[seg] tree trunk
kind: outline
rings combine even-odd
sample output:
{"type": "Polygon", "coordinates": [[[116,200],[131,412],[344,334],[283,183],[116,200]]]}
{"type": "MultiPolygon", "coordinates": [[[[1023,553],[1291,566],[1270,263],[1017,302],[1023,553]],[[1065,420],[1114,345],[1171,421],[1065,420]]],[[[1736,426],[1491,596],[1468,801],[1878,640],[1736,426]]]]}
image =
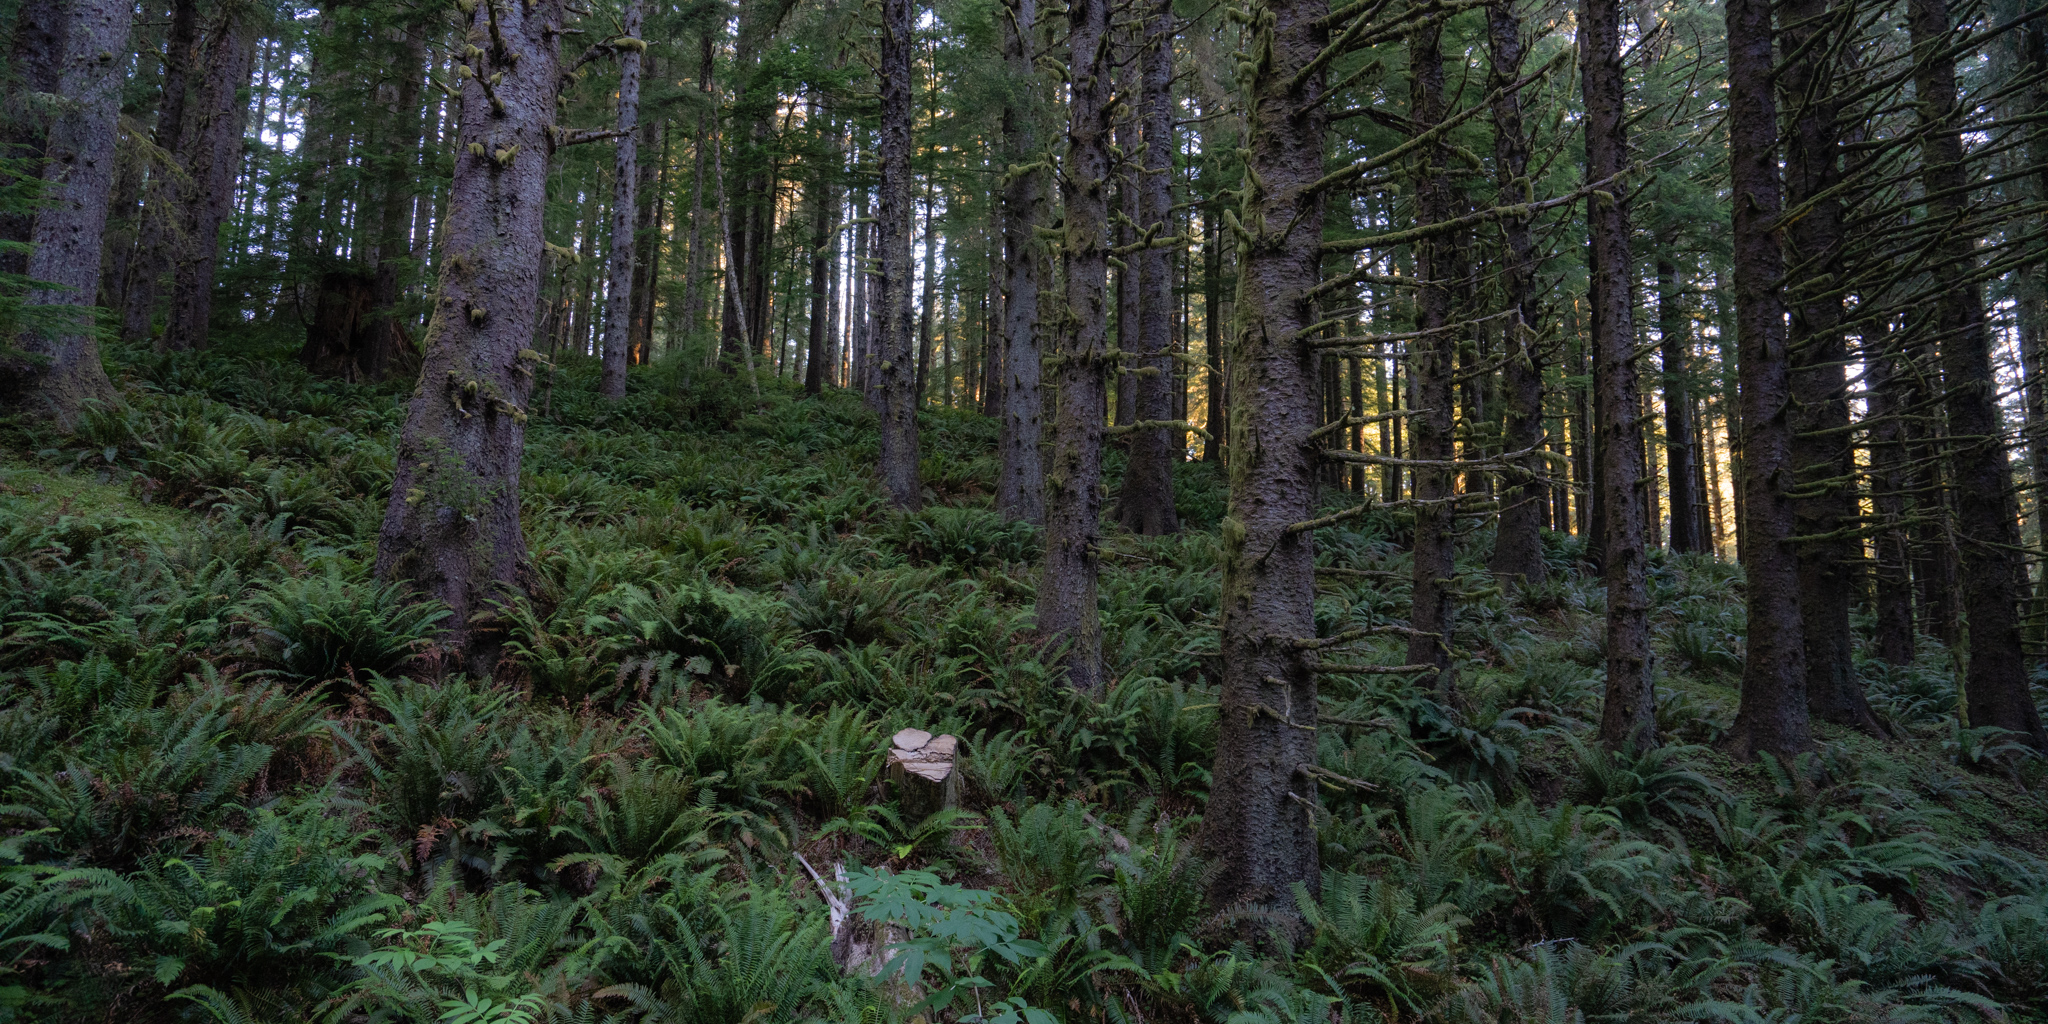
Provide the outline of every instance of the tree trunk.
{"type": "Polygon", "coordinates": [[[1794,54],[1779,79],[1791,117],[1784,172],[1787,205],[1805,211],[1783,233],[1788,262],[1789,354],[1793,405],[1791,457],[1802,495],[1793,504],[1795,535],[1809,539],[1798,543],[1799,574],[1809,713],[1815,718],[1875,734],[1883,731],[1869,710],[1854,668],[1849,609],[1856,582],[1853,567],[1861,558],[1861,541],[1836,536],[1857,519],[1856,497],[1842,481],[1851,474],[1845,340],[1838,280],[1842,242],[1839,155],[1839,102],[1829,82],[1838,68],[1831,59],[1836,47],[1816,38],[1827,28],[1830,0],[1791,0],[1783,7],[1785,30],[1780,52],[1794,54]]]}
{"type": "Polygon", "coordinates": [[[451,606],[449,642],[469,673],[487,678],[494,670],[502,637],[491,604],[523,590],[527,554],[520,523],[519,474],[535,355],[529,348],[543,262],[543,218],[552,125],[562,75],[556,35],[565,18],[562,0],[536,0],[532,5],[485,2],[469,18],[471,37],[485,40],[461,86],[462,109],[434,314],[426,330],[424,366],[398,444],[393,492],[379,536],[376,571],[379,578],[409,580],[421,593],[451,606]]]}
{"type": "MultiPolygon", "coordinates": [[[[1171,234],[1173,135],[1172,97],[1174,17],[1169,0],[1155,0],[1143,30],[1141,103],[1144,155],[1142,172],[1135,176],[1140,214],[1137,222],[1161,240],[1171,234]]],[[[1174,419],[1174,365],[1171,355],[1173,285],[1168,248],[1153,247],[1131,255],[1130,264],[1137,267],[1138,315],[1134,333],[1137,344],[1125,363],[1138,371],[1122,378],[1135,392],[1134,421],[1158,423],[1174,419]]],[[[1139,428],[1131,434],[1127,466],[1118,503],[1119,522],[1128,530],[1148,537],[1177,533],[1179,525],[1174,502],[1173,467],[1184,459],[1183,432],[1162,427],[1139,428]]]]}
{"type": "Polygon", "coordinates": [[[160,347],[171,351],[204,350],[208,343],[214,284],[218,267],[219,232],[233,211],[234,185],[240,173],[248,107],[240,92],[249,82],[260,33],[253,8],[233,8],[225,12],[204,48],[206,73],[193,100],[199,119],[188,119],[186,143],[181,147],[193,191],[184,207],[183,239],[176,249],[170,310],[160,347]]]}
{"type": "MultiPolygon", "coordinates": [[[[1975,239],[1951,229],[1935,244],[1936,277],[1954,282],[1936,298],[1950,439],[1962,603],[1968,626],[1970,656],[1965,687],[1969,725],[2010,729],[2039,750],[2048,751],[2048,734],[2031,695],[2019,619],[2020,574],[2014,553],[2020,549],[2011,476],[1992,365],[1992,339],[1976,274],[1975,239]]],[[[1939,51],[1953,40],[1947,0],[1909,0],[1908,24],[1916,59],[1914,78],[1922,127],[1921,158],[1928,219],[1936,223],[1963,221],[1969,201],[1965,156],[1960,133],[1954,57],[1939,51]]]]}
{"type": "Polygon", "coordinates": [[[1309,438],[1316,420],[1320,357],[1308,344],[1303,330],[1321,318],[1309,294],[1320,280],[1323,205],[1321,193],[1308,188],[1324,171],[1328,113],[1325,72],[1309,66],[1328,41],[1325,0],[1264,0],[1251,9],[1262,59],[1244,84],[1249,117],[1241,222],[1245,230],[1232,346],[1230,506],[1222,527],[1221,730],[1201,840],[1218,866],[1208,887],[1211,906],[1254,909],[1289,919],[1297,913],[1293,886],[1320,891],[1316,807],[1316,680],[1313,533],[1295,527],[1311,517],[1317,473],[1309,438]]]}
{"type": "MultiPolygon", "coordinates": [[[[1454,693],[1449,646],[1453,622],[1453,602],[1455,498],[1453,470],[1441,465],[1456,458],[1454,386],[1457,332],[1451,328],[1452,240],[1439,234],[1414,243],[1415,274],[1418,279],[1415,326],[1419,336],[1409,343],[1409,457],[1417,462],[1413,472],[1414,521],[1412,606],[1407,664],[1436,667],[1435,690],[1446,699],[1454,693]]],[[[1440,48],[1441,22],[1431,21],[1408,37],[1411,86],[1409,120],[1420,129],[1438,124],[1445,118],[1444,71],[1440,48]]],[[[1416,223],[1424,225],[1451,220],[1454,201],[1445,165],[1450,157],[1440,145],[1423,146],[1414,173],[1416,223]]]]}
{"type": "MultiPolygon", "coordinates": [[[[1535,449],[1544,441],[1542,355],[1536,334],[1543,312],[1534,281],[1534,248],[1529,217],[1511,217],[1501,220],[1504,260],[1500,276],[1506,304],[1513,312],[1504,331],[1505,452],[1532,451],[1510,475],[1504,488],[1490,570],[1498,577],[1539,583],[1548,576],[1541,536],[1549,498],[1544,459],[1535,449]]],[[[1521,76],[1524,57],[1521,25],[1512,0],[1492,0],[1487,7],[1487,41],[1490,59],[1491,114],[1494,127],[1494,165],[1501,204],[1525,203],[1530,146],[1523,124],[1520,94],[1509,87],[1521,76]]]]}
{"type": "Polygon", "coordinates": [[[1875,638],[1879,656],[1890,665],[1905,666],[1914,661],[1916,637],[1910,572],[1911,558],[1904,522],[1906,517],[1904,429],[1900,420],[1909,403],[1900,401],[1900,390],[1909,386],[1897,368],[1898,356],[1889,351],[1889,332],[1881,326],[1865,329],[1863,344],[1869,377],[1866,393],[1871,496],[1877,531],[1874,536],[1876,625],[1875,638]]]}
{"type": "Polygon", "coordinates": [[[1730,170],[1734,194],[1732,247],[1740,373],[1741,459],[1738,475],[1742,491],[1740,558],[1746,572],[1747,650],[1737,717],[1726,744],[1743,760],[1767,752],[1785,761],[1811,746],[1805,686],[1806,677],[1797,557],[1793,542],[1790,388],[1784,308],[1779,292],[1784,264],[1775,234],[1783,208],[1778,166],[1777,107],[1773,93],[1773,37],[1771,0],[1727,0],[1730,170]]]}
{"type": "Polygon", "coordinates": [[[601,394],[614,401],[624,396],[630,354],[639,160],[637,145],[641,62],[645,44],[641,40],[643,14],[641,0],[627,0],[622,21],[623,36],[632,42],[615,42],[613,48],[620,66],[616,120],[619,134],[616,140],[603,334],[601,394]]]}
{"type": "MultiPolygon", "coordinates": [[[[814,191],[812,217],[811,300],[808,335],[809,354],[804,380],[805,392],[814,397],[832,377],[830,356],[832,271],[838,256],[836,222],[839,215],[839,198],[836,186],[841,161],[842,131],[835,122],[822,125],[826,138],[826,154],[811,185],[814,191]]],[[[827,107],[822,116],[829,122],[831,115],[827,107]]]]}
{"type": "Polygon", "coordinates": [[[880,259],[880,303],[878,359],[874,368],[881,415],[880,476],[894,506],[914,510],[921,502],[918,456],[915,329],[911,316],[911,233],[914,217],[911,162],[913,12],[911,0],[883,0],[880,58],[881,123],[879,153],[881,177],[878,219],[880,259]]]}
{"type": "Polygon", "coordinates": [[[1004,58],[1009,81],[1002,123],[1008,171],[1003,177],[1004,297],[1003,307],[1002,404],[999,444],[1001,464],[995,506],[1009,520],[1039,522],[1044,518],[1044,483],[1040,447],[1042,410],[1039,317],[1040,276],[1044,258],[1036,229],[1042,217],[1048,173],[1039,150],[1040,88],[1032,56],[1038,13],[1036,0],[1009,0],[1002,15],[1004,58]]]}
{"type": "MultiPolygon", "coordinates": [[[[72,102],[60,108],[40,134],[44,144],[42,174],[45,202],[32,221],[25,272],[29,280],[48,284],[30,287],[24,296],[16,344],[27,360],[8,355],[0,366],[0,400],[71,429],[88,402],[113,402],[117,396],[101,365],[91,319],[101,265],[101,244],[115,172],[122,55],[127,53],[133,7],[127,0],[72,0],[57,13],[56,39],[43,38],[48,25],[20,24],[16,31],[52,48],[53,65],[23,70],[42,73],[29,79],[28,85],[54,85],[53,93],[72,102]]],[[[41,14],[33,7],[23,15],[41,14]]]]}
{"type": "MultiPolygon", "coordinates": [[[[1627,199],[1618,180],[1586,202],[1592,257],[1590,298],[1594,313],[1593,353],[1600,418],[1606,431],[1601,478],[1606,530],[1601,564],[1607,596],[1607,677],[1599,739],[1611,748],[1643,748],[1656,745],[1655,703],[1651,680],[1645,541],[1644,455],[1631,290],[1634,276],[1627,199]]],[[[1624,69],[1620,50],[1621,18],[1618,0],[1581,0],[1578,22],[1585,109],[1586,179],[1595,183],[1619,176],[1628,163],[1624,69]]]]}
{"type": "Polygon", "coordinates": [[[185,137],[191,71],[197,61],[200,23],[198,0],[175,0],[165,44],[161,102],[153,135],[154,148],[166,157],[170,165],[153,169],[144,198],[142,225],[124,300],[123,340],[149,339],[154,333],[164,276],[170,272],[177,233],[190,189],[185,179],[181,150],[185,137]]]}
{"type": "Polygon", "coordinates": [[[1694,443],[1695,431],[1689,380],[1691,343],[1677,269],[1666,254],[1656,264],[1666,457],[1670,509],[1669,546],[1673,553],[1698,552],[1707,549],[1698,513],[1699,499],[1696,489],[1698,458],[1694,443]]]}
{"type": "Polygon", "coordinates": [[[1055,377],[1058,389],[1051,467],[1046,471],[1047,499],[1044,569],[1037,601],[1038,627],[1047,640],[1061,647],[1060,657],[1070,686],[1092,692],[1101,688],[1101,636],[1097,602],[1103,435],[1106,414],[1108,226],[1107,186],[1111,170],[1109,150],[1113,115],[1108,0],[1074,0],[1070,8],[1071,92],[1067,155],[1063,164],[1065,315],[1055,377]]]}

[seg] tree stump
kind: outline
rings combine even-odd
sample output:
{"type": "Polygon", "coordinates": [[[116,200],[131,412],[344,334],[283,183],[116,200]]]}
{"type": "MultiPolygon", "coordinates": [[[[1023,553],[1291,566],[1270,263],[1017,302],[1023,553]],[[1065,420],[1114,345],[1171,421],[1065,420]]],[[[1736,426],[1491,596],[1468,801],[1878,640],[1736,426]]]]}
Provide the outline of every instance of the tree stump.
{"type": "Polygon", "coordinates": [[[942,810],[957,807],[959,797],[959,776],[955,761],[957,738],[951,735],[934,736],[926,731],[912,728],[899,731],[893,738],[887,764],[890,777],[895,784],[907,824],[914,824],[942,810]]]}

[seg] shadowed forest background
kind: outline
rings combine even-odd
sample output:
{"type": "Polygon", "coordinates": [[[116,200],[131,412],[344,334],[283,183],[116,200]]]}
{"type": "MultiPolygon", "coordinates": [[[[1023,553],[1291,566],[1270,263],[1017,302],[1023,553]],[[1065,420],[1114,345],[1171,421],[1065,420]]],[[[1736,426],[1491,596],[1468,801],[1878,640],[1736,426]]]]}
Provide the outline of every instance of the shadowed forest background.
{"type": "Polygon", "coordinates": [[[0,125],[0,1020],[541,1024],[1273,1024],[2048,1021],[2048,570],[2039,487],[2048,480],[2048,11],[2042,0],[1218,0],[590,0],[150,0],[0,0],[9,39],[0,125]]]}

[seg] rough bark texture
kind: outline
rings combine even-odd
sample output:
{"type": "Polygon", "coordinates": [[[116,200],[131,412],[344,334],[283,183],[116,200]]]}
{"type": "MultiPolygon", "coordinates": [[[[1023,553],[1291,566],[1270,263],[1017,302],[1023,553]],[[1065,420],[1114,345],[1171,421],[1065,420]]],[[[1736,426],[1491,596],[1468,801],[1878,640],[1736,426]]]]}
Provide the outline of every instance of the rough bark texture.
{"type": "Polygon", "coordinates": [[[1728,0],[1730,175],[1734,193],[1732,249],[1740,382],[1741,454],[1739,477],[1742,494],[1740,556],[1747,578],[1747,648],[1738,713],[1727,742],[1732,753],[1746,759],[1766,752],[1785,760],[1811,746],[1793,519],[1789,377],[1784,307],[1778,292],[1783,273],[1782,255],[1774,233],[1784,205],[1777,156],[1777,109],[1771,78],[1774,57],[1770,0],[1728,0]]]}
{"type": "MultiPolygon", "coordinates": [[[[1143,170],[1137,177],[1140,225],[1162,239],[1170,235],[1173,116],[1172,96],[1174,17],[1169,0],[1156,0],[1144,29],[1140,113],[1144,149],[1143,170]]],[[[1157,423],[1176,419],[1174,362],[1170,354],[1172,326],[1172,276],[1168,249],[1158,246],[1127,257],[1139,269],[1135,359],[1127,363],[1137,372],[1123,376],[1124,385],[1135,390],[1134,422],[1157,423]]],[[[1151,536],[1170,534],[1180,529],[1174,502],[1173,466],[1184,459],[1182,431],[1155,426],[1132,431],[1128,461],[1118,502],[1118,521],[1131,532],[1151,536]]]]}
{"type": "MultiPolygon", "coordinates": [[[[1528,217],[1508,217],[1501,221],[1504,258],[1500,276],[1507,306],[1516,313],[1505,326],[1504,411],[1503,450],[1510,452],[1534,449],[1543,441],[1543,359],[1535,336],[1543,312],[1534,284],[1534,246],[1528,217]]],[[[1487,44],[1490,58],[1489,89],[1493,91],[1494,165],[1501,204],[1525,203],[1532,197],[1526,186],[1530,147],[1523,123],[1520,93],[1507,88],[1520,77],[1524,56],[1520,22],[1512,0],[1495,0],[1487,5],[1487,44]]],[[[1490,569],[1498,578],[1540,582],[1547,577],[1541,534],[1548,510],[1549,491],[1543,457],[1533,451],[1510,476],[1504,490],[1490,569]]]]}
{"type": "Polygon", "coordinates": [[[1853,665],[1849,607],[1857,586],[1855,568],[1862,558],[1861,541],[1837,536],[1857,518],[1856,495],[1841,481],[1852,473],[1842,302],[1836,277],[1841,261],[1841,202],[1831,191],[1839,184],[1839,102],[1830,83],[1833,47],[1816,37],[1828,28],[1829,0],[1792,0],[1783,7],[1785,30],[1780,52],[1793,54],[1779,80],[1792,118],[1786,143],[1785,188],[1787,206],[1806,211],[1783,231],[1790,280],[1788,354],[1791,363],[1793,468],[1803,494],[1794,503],[1794,535],[1811,539],[1799,543],[1800,604],[1805,645],[1808,709],[1814,718],[1875,733],[1882,731],[1866,702],[1853,665]]]}
{"type": "Polygon", "coordinates": [[[1676,554],[1707,550],[1699,512],[1699,497],[1696,484],[1700,466],[1694,443],[1695,434],[1688,368],[1691,344],[1679,274],[1670,259],[1660,259],[1656,265],[1666,460],[1669,485],[1669,549],[1676,554]]]}
{"type": "Polygon", "coordinates": [[[1042,635],[1062,650],[1061,660],[1071,686],[1092,692],[1102,686],[1101,633],[1097,604],[1099,523],[1102,507],[1102,451],[1106,413],[1108,225],[1107,195],[1112,91],[1108,0],[1075,0],[1070,9],[1072,57],[1070,119],[1062,178],[1065,224],[1062,253],[1066,290],[1062,342],[1055,366],[1059,403],[1054,417],[1051,465],[1046,472],[1047,509],[1043,576],[1037,597],[1037,622],[1042,635]]]}
{"type": "Polygon", "coordinates": [[[180,149],[184,142],[186,113],[189,107],[190,75],[197,59],[200,24],[198,0],[175,0],[165,44],[161,102],[153,135],[154,148],[168,155],[173,166],[153,168],[144,199],[144,215],[124,300],[123,339],[138,340],[153,336],[164,276],[169,272],[186,197],[192,193],[184,173],[180,149]]]}
{"type": "MultiPolygon", "coordinates": [[[[1606,512],[1602,568],[1607,597],[1606,683],[1599,739],[1611,747],[1643,748],[1655,744],[1655,702],[1651,684],[1645,540],[1644,454],[1631,290],[1633,275],[1627,196],[1618,180],[1606,189],[1613,197],[1595,195],[1587,200],[1592,267],[1590,299],[1595,311],[1592,341],[1600,419],[1606,430],[1600,483],[1606,512]]],[[[1619,175],[1629,162],[1626,132],[1626,87],[1620,49],[1621,17],[1618,0],[1583,0],[1578,13],[1585,111],[1586,178],[1598,182],[1619,175]]]]}
{"type": "MultiPolygon", "coordinates": [[[[87,402],[113,400],[116,396],[101,364],[91,322],[101,264],[100,248],[115,171],[118,104],[122,80],[120,61],[127,48],[133,7],[125,0],[72,0],[57,12],[57,38],[46,40],[58,62],[42,84],[54,84],[56,95],[70,101],[46,125],[43,173],[47,203],[33,218],[25,270],[29,278],[55,287],[32,287],[23,298],[24,307],[65,307],[64,313],[28,318],[15,343],[30,358],[16,366],[0,365],[0,399],[70,429],[87,402]]],[[[40,37],[45,26],[25,26],[27,33],[40,37]]]]}
{"type": "Polygon", "coordinates": [[[519,473],[532,375],[539,357],[529,349],[543,263],[542,233],[550,134],[561,77],[556,33],[564,18],[563,0],[538,0],[532,3],[480,3],[468,22],[468,39],[482,51],[470,61],[474,74],[462,79],[460,131],[443,238],[444,263],[426,336],[424,365],[398,444],[392,495],[379,536],[376,571],[380,578],[409,580],[419,592],[451,606],[449,642],[472,674],[490,674],[501,642],[492,603],[522,589],[527,551],[520,525],[519,473]]]}
{"type": "Polygon", "coordinates": [[[1030,56],[1037,17],[1036,0],[1013,0],[1002,17],[1004,56],[1010,84],[1002,117],[1008,168],[1003,180],[1004,300],[1003,304],[1002,403],[999,445],[1001,461],[995,506],[1008,519],[1035,522],[1044,517],[1044,483],[1040,447],[1042,407],[1040,346],[1038,328],[1042,249],[1036,234],[1044,203],[1047,176],[1038,134],[1039,105],[1036,70],[1030,56]]]}
{"type": "Polygon", "coordinates": [[[220,230],[233,212],[234,185],[240,171],[248,106],[240,92],[248,85],[260,32],[259,11],[252,5],[233,4],[224,9],[203,48],[206,72],[192,101],[195,117],[188,117],[186,142],[181,148],[192,191],[183,209],[182,236],[175,248],[170,306],[160,347],[174,351],[205,349],[208,343],[214,283],[218,266],[220,230]]]}
{"type": "Polygon", "coordinates": [[[635,215],[637,210],[639,165],[637,144],[642,42],[642,3],[638,0],[628,0],[621,21],[623,36],[632,40],[630,44],[615,44],[620,74],[615,128],[622,133],[616,138],[603,332],[601,394],[614,400],[624,397],[630,355],[635,247],[635,215]]]}
{"type": "Polygon", "coordinates": [[[877,355],[873,372],[880,416],[880,476],[891,500],[898,508],[912,509],[921,502],[918,454],[915,330],[911,315],[913,203],[911,189],[911,150],[913,17],[911,0],[883,0],[880,57],[881,122],[879,135],[880,195],[878,226],[880,256],[877,355]]]}
{"type": "Polygon", "coordinates": [[[1230,507],[1221,529],[1223,551],[1220,728],[1212,794],[1205,811],[1202,841],[1219,868],[1209,885],[1212,907],[1257,907],[1283,916],[1296,913],[1292,886],[1320,891],[1315,782],[1317,698],[1314,652],[1303,647],[1314,634],[1313,534],[1292,527],[1310,518],[1317,478],[1309,437],[1316,423],[1319,360],[1303,331],[1319,318],[1308,292],[1319,282],[1322,196],[1306,188],[1322,174],[1328,113],[1323,72],[1300,75],[1328,41],[1325,0],[1267,0],[1251,8],[1258,30],[1250,48],[1261,57],[1245,85],[1248,120],[1238,311],[1231,342],[1230,507]]]}
{"type": "MultiPolygon", "coordinates": [[[[2019,617],[2020,575],[2015,554],[2020,545],[2011,476],[1992,366],[1992,339],[1976,274],[1975,240],[1960,232],[1948,231],[1936,246],[1937,277],[1955,282],[1937,297],[1953,482],[1961,598],[1968,625],[1970,655],[1965,686],[1967,716],[1972,727],[1994,726],[2014,731],[2039,750],[2048,751],[2048,734],[2031,696],[2019,617]]],[[[1918,110],[1927,130],[1922,137],[1922,180],[1931,221],[1962,221],[1969,200],[1963,146],[1958,129],[1957,86],[1953,57],[1934,52],[1950,43],[1953,26],[1946,0],[1910,0],[1907,20],[1917,59],[1914,71],[1918,110]]]]}
{"type": "MultiPolygon", "coordinates": [[[[1440,234],[1414,244],[1415,275],[1421,283],[1417,290],[1415,327],[1422,335],[1409,343],[1410,394],[1406,407],[1414,411],[1405,421],[1410,430],[1409,457],[1418,462],[1413,471],[1412,497],[1419,503],[1414,510],[1412,607],[1409,626],[1418,632],[1409,639],[1408,664],[1437,666],[1436,690],[1447,697],[1454,687],[1448,646],[1453,614],[1451,587],[1454,570],[1454,474],[1451,469],[1421,464],[1455,459],[1454,382],[1457,333],[1451,330],[1450,239],[1440,234]]],[[[1444,71],[1440,48],[1441,25],[1433,20],[1408,39],[1411,86],[1409,120],[1417,126],[1433,126],[1444,118],[1444,71]]],[[[1416,223],[1441,223],[1453,215],[1451,187],[1445,171],[1449,155],[1440,145],[1424,146],[1414,172],[1416,223]]]]}
{"type": "Polygon", "coordinates": [[[1898,358],[1888,351],[1887,331],[1867,329],[1863,339],[1870,375],[1866,392],[1871,491],[1876,526],[1874,576],[1877,621],[1875,635],[1879,656],[1892,665],[1905,666],[1914,661],[1916,638],[1910,569],[1911,557],[1904,522],[1906,516],[1904,431],[1899,417],[1906,406],[1898,398],[1905,383],[1896,369],[1898,358]]]}

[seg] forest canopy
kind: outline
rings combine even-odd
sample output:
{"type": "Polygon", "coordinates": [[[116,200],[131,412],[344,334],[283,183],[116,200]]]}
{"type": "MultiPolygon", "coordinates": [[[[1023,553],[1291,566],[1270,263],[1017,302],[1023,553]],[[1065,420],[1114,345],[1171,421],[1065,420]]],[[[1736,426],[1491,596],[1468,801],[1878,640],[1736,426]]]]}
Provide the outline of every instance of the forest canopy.
{"type": "Polygon", "coordinates": [[[701,1024],[1261,1024],[2048,1021],[2048,2],[2037,0],[345,0],[0,0],[0,671],[0,1021],[701,1024]]]}

